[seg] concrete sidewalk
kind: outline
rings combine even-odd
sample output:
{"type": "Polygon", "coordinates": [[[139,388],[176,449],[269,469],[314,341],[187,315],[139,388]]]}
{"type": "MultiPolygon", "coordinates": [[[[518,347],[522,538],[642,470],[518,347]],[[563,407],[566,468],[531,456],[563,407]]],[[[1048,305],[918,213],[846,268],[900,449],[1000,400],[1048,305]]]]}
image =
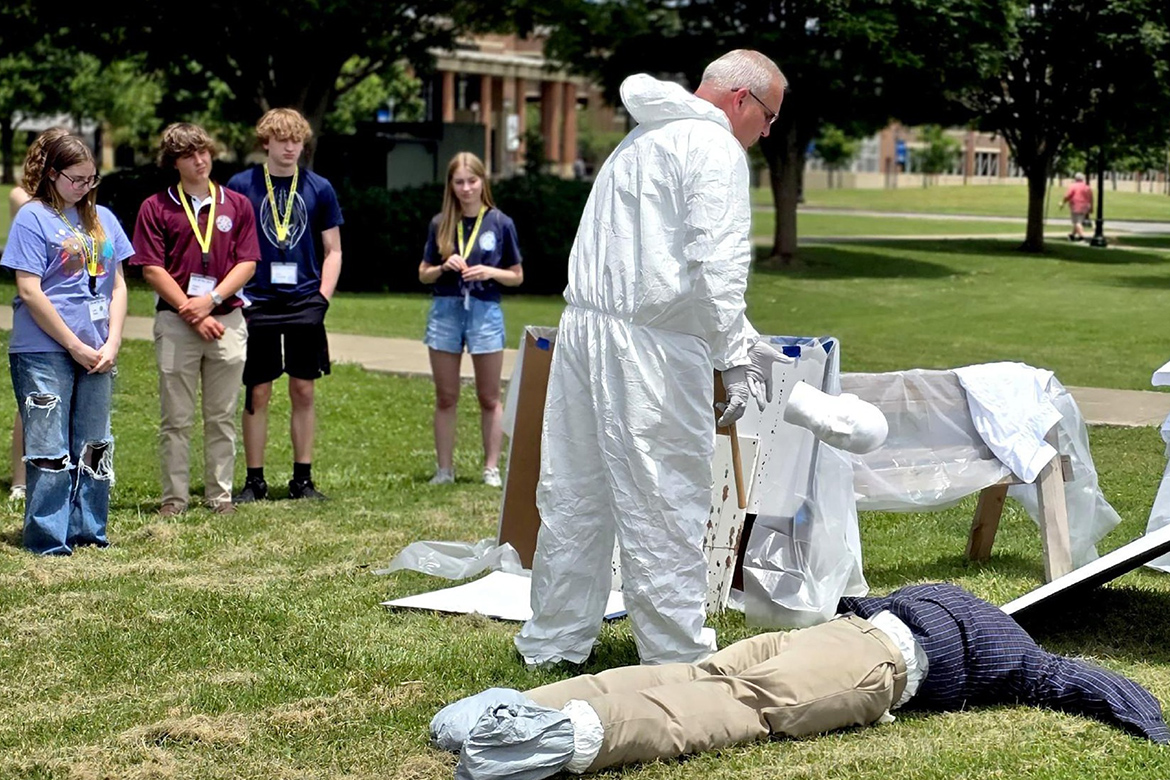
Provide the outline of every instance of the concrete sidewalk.
{"type": "MultiPolygon", "coordinates": [[[[350,333],[329,333],[329,355],[338,363],[358,364],[367,370],[416,377],[430,377],[431,369],[427,355],[427,347],[418,340],[357,335],[350,333]]],[[[1170,393],[1096,387],[1068,387],[1086,420],[1094,426],[1124,426],[1129,427],[1158,426],[1170,412],[1170,393]]],[[[145,317],[127,317],[124,338],[152,341],[152,319],[145,317]]],[[[516,350],[504,350],[503,378],[507,381],[516,363],[516,350]]],[[[0,305],[0,330],[12,330],[12,308],[0,305]]],[[[461,370],[463,379],[474,379],[471,360],[464,358],[461,370]]]]}
{"type": "MultiPolygon", "coordinates": [[[[431,376],[427,348],[418,340],[375,337],[349,334],[329,333],[331,358],[336,362],[358,364],[368,370],[410,376],[431,376]]],[[[1089,424],[1135,427],[1160,425],[1170,412],[1170,393],[1096,388],[1068,387],[1089,424]]],[[[152,340],[152,319],[143,317],[128,317],[123,336],[128,339],[152,340]]],[[[503,375],[505,380],[510,377],[515,363],[516,350],[507,349],[504,356],[503,375]]],[[[11,330],[12,315],[11,307],[0,307],[0,329],[11,330]]],[[[474,376],[470,359],[464,359],[461,368],[462,378],[470,380],[474,376]]]]}

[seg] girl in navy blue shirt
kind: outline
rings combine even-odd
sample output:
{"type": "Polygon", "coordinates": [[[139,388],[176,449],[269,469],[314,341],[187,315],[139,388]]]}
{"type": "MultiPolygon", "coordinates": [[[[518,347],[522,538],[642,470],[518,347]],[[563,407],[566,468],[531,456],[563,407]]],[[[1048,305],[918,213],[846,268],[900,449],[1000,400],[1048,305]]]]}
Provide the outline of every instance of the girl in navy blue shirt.
{"type": "Polygon", "coordinates": [[[454,482],[453,461],[462,354],[465,348],[472,357],[481,415],[484,450],[483,483],[497,487],[501,485],[498,463],[501,446],[501,423],[500,382],[505,338],[499,286],[516,287],[524,281],[515,227],[511,219],[494,207],[483,161],[471,153],[461,152],[452,159],[448,167],[442,210],[431,222],[419,274],[420,282],[435,286],[425,337],[436,388],[434,428],[438,467],[431,484],[446,484],[454,482]]]}

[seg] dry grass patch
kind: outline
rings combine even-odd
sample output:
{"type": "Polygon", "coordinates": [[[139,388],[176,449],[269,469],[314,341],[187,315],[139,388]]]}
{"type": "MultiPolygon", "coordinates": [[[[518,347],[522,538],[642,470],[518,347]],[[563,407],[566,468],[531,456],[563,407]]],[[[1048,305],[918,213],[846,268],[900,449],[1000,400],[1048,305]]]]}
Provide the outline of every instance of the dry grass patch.
{"type": "Polygon", "coordinates": [[[123,742],[131,744],[164,746],[169,744],[186,745],[202,745],[214,747],[224,747],[244,744],[248,738],[247,723],[237,715],[210,716],[199,714],[185,717],[173,716],[152,724],[132,728],[122,733],[119,738],[123,742]]]}
{"type": "Polygon", "coordinates": [[[451,777],[456,761],[456,755],[432,751],[427,754],[408,757],[399,764],[393,776],[394,780],[446,780],[451,777]]]}
{"type": "Polygon", "coordinates": [[[368,717],[371,713],[388,712],[413,704],[426,698],[426,687],[424,681],[406,681],[394,686],[376,686],[365,692],[346,690],[331,696],[305,698],[276,708],[268,717],[269,723],[276,729],[293,731],[326,726],[334,726],[368,717]]]}

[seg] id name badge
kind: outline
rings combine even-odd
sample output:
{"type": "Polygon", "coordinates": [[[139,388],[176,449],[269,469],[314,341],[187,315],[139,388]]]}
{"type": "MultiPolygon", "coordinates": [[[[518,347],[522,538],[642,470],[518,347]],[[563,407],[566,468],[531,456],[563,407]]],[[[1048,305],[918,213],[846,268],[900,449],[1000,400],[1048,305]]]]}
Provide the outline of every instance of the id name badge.
{"type": "Polygon", "coordinates": [[[293,285],[297,284],[297,264],[293,263],[271,263],[271,283],[278,285],[293,285]]]}
{"type": "Polygon", "coordinates": [[[108,301],[103,297],[89,301],[88,306],[90,319],[94,322],[99,322],[107,320],[109,316],[108,305],[108,301]]]}
{"type": "Polygon", "coordinates": [[[211,293],[217,282],[217,278],[199,274],[191,274],[186,292],[187,295],[193,297],[204,295],[211,293]]]}

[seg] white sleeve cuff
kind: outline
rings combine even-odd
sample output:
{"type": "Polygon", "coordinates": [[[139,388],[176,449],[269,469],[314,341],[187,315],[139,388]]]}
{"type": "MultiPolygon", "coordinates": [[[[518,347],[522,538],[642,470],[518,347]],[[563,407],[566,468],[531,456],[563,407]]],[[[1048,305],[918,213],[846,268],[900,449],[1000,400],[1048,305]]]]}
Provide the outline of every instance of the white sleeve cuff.
{"type": "Polygon", "coordinates": [[[581,700],[569,700],[561,710],[569,717],[573,728],[574,750],[573,757],[565,767],[567,771],[577,774],[582,774],[593,764],[600,752],[604,733],[604,728],[596,711],[587,703],[581,700]]]}

